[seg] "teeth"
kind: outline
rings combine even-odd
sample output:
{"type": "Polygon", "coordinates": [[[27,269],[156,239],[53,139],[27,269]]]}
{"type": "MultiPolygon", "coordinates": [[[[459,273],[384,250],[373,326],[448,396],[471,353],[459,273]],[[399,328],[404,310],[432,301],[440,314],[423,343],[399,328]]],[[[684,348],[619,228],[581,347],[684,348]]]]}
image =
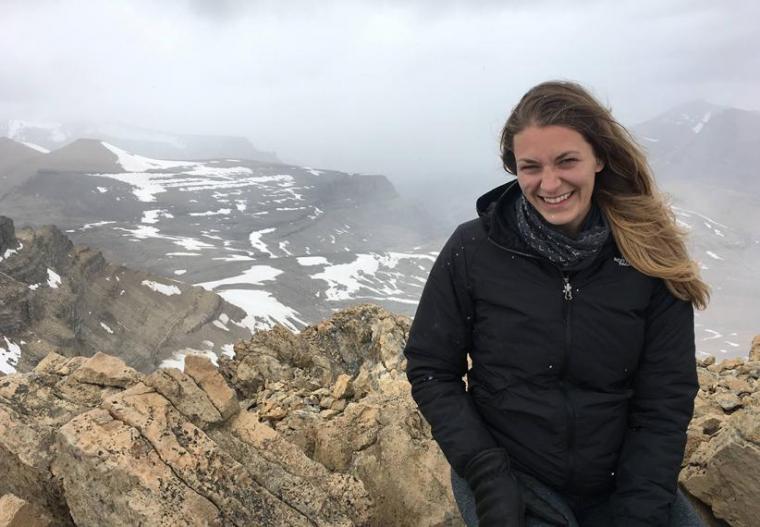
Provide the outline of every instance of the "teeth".
{"type": "Polygon", "coordinates": [[[543,197],[543,198],[547,203],[554,204],[559,203],[563,201],[569,197],[572,192],[572,191],[567,193],[560,196],[554,197],[555,198],[543,197]]]}

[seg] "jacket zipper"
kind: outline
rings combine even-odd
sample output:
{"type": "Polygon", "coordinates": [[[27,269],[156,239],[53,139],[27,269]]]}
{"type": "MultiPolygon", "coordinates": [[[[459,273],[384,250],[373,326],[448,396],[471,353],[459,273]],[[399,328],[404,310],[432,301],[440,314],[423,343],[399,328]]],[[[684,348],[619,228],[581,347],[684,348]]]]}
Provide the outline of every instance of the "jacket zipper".
{"type": "MultiPolygon", "coordinates": [[[[563,394],[567,418],[567,443],[569,460],[568,461],[568,471],[565,483],[566,488],[570,490],[575,468],[575,412],[567,392],[567,387],[565,381],[565,375],[570,352],[571,334],[570,318],[573,298],[572,287],[569,274],[563,271],[557,267],[562,277],[563,315],[565,332],[563,360],[560,370],[560,386],[563,394]]],[[[501,245],[488,236],[488,240],[493,244],[506,251],[523,256],[539,260],[538,256],[526,253],[501,245]]]]}
{"type": "Polygon", "coordinates": [[[565,380],[565,375],[570,354],[570,348],[572,335],[570,322],[573,298],[570,277],[567,273],[561,271],[563,282],[563,313],[565,332],[563,362],[560,371],[560,384],[564,397],[565,406],[567,417],[567,443],[569,460],[568,461],[568,472],[565,485],[567,489],[571,488],[575,467],[575,412],[567,391],[567,386],[565,380]]]}

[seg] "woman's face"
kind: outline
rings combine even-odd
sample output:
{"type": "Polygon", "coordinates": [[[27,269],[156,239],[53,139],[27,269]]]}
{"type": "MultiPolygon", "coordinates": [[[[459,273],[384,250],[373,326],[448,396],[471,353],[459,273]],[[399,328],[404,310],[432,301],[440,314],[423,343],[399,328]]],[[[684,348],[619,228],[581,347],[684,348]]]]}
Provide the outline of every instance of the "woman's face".
{"type": "Polygon", "coordinates": [[[514,136],[513,143],[516,162],[518,182],[526,198],[541,215],[547,221],[569,236],[576,236],[590,208],[596,173],[602,170],[604,164],[595,157],[592,147],[581,134],[570,128],[554,125],[540,127],[533,125],[526,128],[514,136]]]}

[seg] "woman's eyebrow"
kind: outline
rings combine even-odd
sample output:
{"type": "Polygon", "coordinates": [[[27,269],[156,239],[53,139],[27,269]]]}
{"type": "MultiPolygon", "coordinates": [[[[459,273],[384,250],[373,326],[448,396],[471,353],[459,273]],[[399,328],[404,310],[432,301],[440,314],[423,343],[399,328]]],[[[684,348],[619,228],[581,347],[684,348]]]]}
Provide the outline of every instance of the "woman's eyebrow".
{"type": "MultiPolygon", "coordinates": [[[[572,151],[567,151],[557,155],[555,159],[558,160],[569,155],[580,155],[580,152],[570,150],[572,151]]],[[[516,161],[521,162],[536,162],[535,160],[525,157],[524,158],[520,158],[516,161]]]]}

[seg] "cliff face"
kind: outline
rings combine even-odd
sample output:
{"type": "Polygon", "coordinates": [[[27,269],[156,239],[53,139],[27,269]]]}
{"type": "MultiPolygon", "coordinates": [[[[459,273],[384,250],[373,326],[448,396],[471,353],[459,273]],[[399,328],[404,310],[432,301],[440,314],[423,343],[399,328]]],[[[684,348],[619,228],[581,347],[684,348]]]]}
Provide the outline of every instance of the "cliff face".
{"type": "Polygon", "coordinates": [[[202,289],[108,263],[99,252],[84,246],[76,246],[59,230],[52,226],[15,230],[10,219],[0,216],[0,368],[6,372],[29,370],[51,350],[64,356],[90,356],[101,350],[117,355],[139,371],[152,371],[163,361],[179,358],[188,350],[202,351],[215,358],[226,350],[230,354],[233,341],[250,336],[250,331],[235,323],[245,316],[240,309],[227,303],[217,295],[202,289]]]}
{"type": "MultiPolygon", "coordinates": [[[[0,377],[0,463],[5,477],[0,480],[0,512],[32,515],[44,525],[159,525],[462,526],[449,485],[449,467],[410,395],[402,352],[411,321],[366,303],[335,313],[332,317],[295,334],[279,326],[236,344],[234,358],[221,357],[218,369],[202,356],[187,356],[184,371],[170,368],[143,375],[118,359],[101,353],[89,358],[48,355],[31,372],[0,377]]],[[[708,524],[746,527],[760,514],[758,468],[760,464],[760,336],[748,360],[700,361],[700,388],[681,475],[682,486],[698,499],[708,524]]]]}

